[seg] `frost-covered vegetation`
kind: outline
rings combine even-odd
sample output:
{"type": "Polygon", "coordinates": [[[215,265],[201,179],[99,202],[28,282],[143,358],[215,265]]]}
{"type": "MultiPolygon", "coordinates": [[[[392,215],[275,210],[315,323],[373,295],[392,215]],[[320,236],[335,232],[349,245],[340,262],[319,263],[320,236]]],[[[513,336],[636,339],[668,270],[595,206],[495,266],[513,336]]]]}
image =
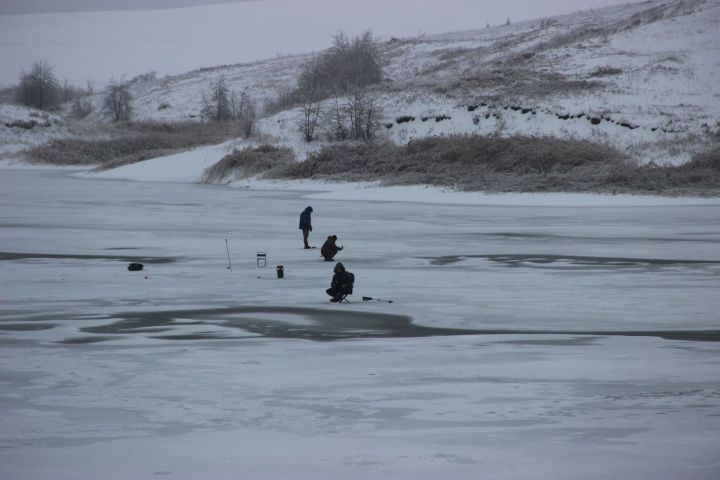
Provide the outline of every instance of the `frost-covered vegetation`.
{"type": "Polygon", "coordinates": [[[218,143],[237,135],[237,125],[228,122],[206,123],[191,122],[173,123],[138,122],[125,123],[113,128],[107,127],[103,132],[111,137],[86,139],[77,138],[57,139],[43,145],[32,148],[27,153],[28,158],[34,162],[55,165],[97,165],[101,168],[106,169],[140,161],[198,146],[218,143]]]}
{"type": "Polygon", "coordinates": [[[375,144],[339,144],[325,147],[302,162],[293,162],[291,152],[268,146],[233,152],[207,171],[203,181],[217,183],[258,175],[273,179],[306,179],[336,181],[378,181],[385,185],[412,185],[421,184],[455,188],[468,191],[521,192],[559,191],[668,194],[720,194],[720,148],[697,156],[692,161],[680,166],[663,166],[633,162],[612,148],[584,141],[561,140],[556,138],[456,136],[421,139],[400,147],[391,143],[375,144]]]}
{"type": "Polygon", "coordinates": [[[202,183],[224,183],[235,179],[248,178],[275,170],[282,167],[287,167],[295,162],[292,150],[285,148],[280,148],[269,145],[263,145],[258,147],[238,150],[234,151],[206,170],[202,178],[202,183]]]}

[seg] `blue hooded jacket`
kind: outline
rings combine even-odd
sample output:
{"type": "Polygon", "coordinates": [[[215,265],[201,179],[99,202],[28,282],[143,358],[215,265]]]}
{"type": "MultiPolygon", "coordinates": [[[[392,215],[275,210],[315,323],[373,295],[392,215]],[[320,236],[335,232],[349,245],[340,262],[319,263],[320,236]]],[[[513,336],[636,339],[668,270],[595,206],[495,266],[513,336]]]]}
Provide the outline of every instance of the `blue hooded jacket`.
{"type": "Polygon", "coordinates": [[[313,211],[312,207],[309,206],[300,214],[299,229],[304,230],[312,230],[311,218],[311,214],[313,211]]]}

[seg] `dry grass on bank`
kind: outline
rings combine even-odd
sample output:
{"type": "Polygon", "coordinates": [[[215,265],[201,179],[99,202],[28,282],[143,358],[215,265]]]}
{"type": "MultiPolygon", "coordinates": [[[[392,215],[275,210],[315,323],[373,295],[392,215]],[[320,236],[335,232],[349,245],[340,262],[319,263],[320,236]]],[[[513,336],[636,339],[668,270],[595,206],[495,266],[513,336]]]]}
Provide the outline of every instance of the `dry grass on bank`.
{"type": "Polygon", "coordinates": [[[54,165],[97,165],[102,169],[107,169],[152,158],[203,145],[217,144],[237,135],[237,124],[216,122],[211,123],[195,122],[168,123],[146,122],[134,122],[110,127],[105,133],[108,138],[96,139],[67,139],[55,140],[43,145],[30,149],[27,153],[28,159],[33,162],[54,165]]]}
{"type": "Polygon", "coordinates": [[[369,145],[338,144],[326,147],[301,162],[293,162],[289,152],[271,147],[236,152],[208,171],[205,181],[218,183],[225,181],[233,171],[244,177],[256,175],[277,179],[311,179],[331,181],[379,181],[385,185],[431,185],[471,191],[508,192],[544,192],[548,191],[665,194],[693,194],[720,195],[720,148],[695,157],[690,163],[680,166],[639,165],[626,159],[621,153],[609,147],[588,142],[544,137],[451,136],[422,139],[403,146],[389,144],[369,145]]]}

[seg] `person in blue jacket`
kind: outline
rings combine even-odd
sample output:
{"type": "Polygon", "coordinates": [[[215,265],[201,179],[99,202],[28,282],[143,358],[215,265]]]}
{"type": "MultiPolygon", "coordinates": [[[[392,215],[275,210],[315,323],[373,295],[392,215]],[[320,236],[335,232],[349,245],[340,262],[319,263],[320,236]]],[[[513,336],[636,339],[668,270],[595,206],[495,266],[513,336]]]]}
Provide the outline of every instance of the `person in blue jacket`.
{"type": "Polygon", "coordinates": [[[303,233],[304,248],[309,249],[311,248],[308,242],[309,237],[309,233],[312,231],[311,214],[313,212],[313,208],[309,205],[300,215],[299,228],[303,233]]]}

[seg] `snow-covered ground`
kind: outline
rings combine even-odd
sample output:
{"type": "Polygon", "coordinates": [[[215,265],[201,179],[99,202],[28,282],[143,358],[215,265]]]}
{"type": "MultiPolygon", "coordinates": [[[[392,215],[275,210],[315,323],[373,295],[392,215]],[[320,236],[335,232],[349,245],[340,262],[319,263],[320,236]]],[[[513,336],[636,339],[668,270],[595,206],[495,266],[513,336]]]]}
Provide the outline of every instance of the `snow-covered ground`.
{"type": "Polygon", "coordinates": [[[57,170],[12,170],[0,174],[0,362],[0,463],[4,478],[90,478],[372,478],[713,479],[720,475],[720,351],[717,347],[720,304],[720,204],[712,199],[627,202],[625,197],[575,196],[576,205],[553,206],[552,196],[475,196],[475,204],[440,203],[418,188],[390,201],[373,197],[373,188],[329,193],[83,178],[57,170]],[[347,248],[336,257],[357,275],[352,304],[330,305],[325,295],[332,268],[315,250],[303,250],[296,217],[306,205],[314,206],[312,243],[334,233],[347,248]],[[125,265],[135,259],[147,264],[144,272],[128,272],[125,265]],[[268,253],[268,269],[256,268],[257,251],[268,253]],[[392,299],[393,303],[361,302],[361,296],[392,299]],[[278,263],[285,266],[285,279],[274,276],[278,263]],[[233,270],[227,270],[226,238],[233,270]]]}
{"type": "Polygon", "coordinates": [[[16,153],[31,147],[37,146],[52,140],[69,136],[69,131],[63,118],[54,114],[20,106],[0,104],[0,158],[8,157],[16,153]]]}
{"type": "MultiPolygon", "coordinates": [[[[720,3],[698,0],[690,2],[647,2],[492,28],[397,40],[383,44],[385,74],[392,81],[375,89],[386,123],[393,126],[380,133],[398,144],[426,136],[459,134],[546,135],[569,139],[582,139],[610,145],[643,162],[682,163],[698,151],[714,146],[720,125],[720,93],[715,85],[720,72],[720,3]],[[397,123],[397,117],[412,116],[411,122],[397,123]]],[[[302,55],[255,63],[194,72],[182,77],[164,79],[137,89],[143,107],[139,117],[163,120],[199,117],[201,96],[211,81],[223,75],[236,90],[246,90],[259,101],[273,96],[279,87],[292,87],[302,55]]],[[[297,130],[298,111],[289,110],[260,121],[259,131],[270,141],[296,149],[299,159],[312,150],[303,145],[297,130]]]]}

